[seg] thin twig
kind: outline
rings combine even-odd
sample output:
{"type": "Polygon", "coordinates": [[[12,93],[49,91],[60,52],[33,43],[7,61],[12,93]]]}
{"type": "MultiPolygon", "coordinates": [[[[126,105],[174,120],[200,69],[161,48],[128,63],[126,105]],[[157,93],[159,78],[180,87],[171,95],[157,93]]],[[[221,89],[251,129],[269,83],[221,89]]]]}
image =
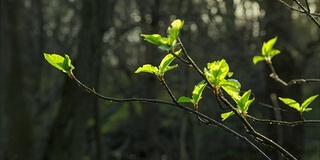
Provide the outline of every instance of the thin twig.
{"type": "Polygon", "coordinates": [[[240,115],[235,109],[236,108],[231,105],[226,98],[220,95],[221,100],[233,110],[235,114],[241,120],[243,125],[245,126],[246,132],[254,137],[262,143],[272,147],[281,152],[286,158],[289,158],[295,160],[298,158],[296,158],[289,152],[281,146],[265,136],[260,133],[256,131],[255,130],[247,120],[244,116],[240,115]]]}
{"type": "Polygon", "coordinates": [[[320,23],[314,18],[312,14],[310,14],[310,12],[297,0],[293,0],[304,12],[318,27],[319,29],[320,27],[320,23]]]}
{"type": "MultiPolygon", "coordinates": [[[[291,10],[296,11],[300,13],[306,13],[304,11],[293,7],[282,0],[277,0],[287,8],[291,10]]],[[[314,16],[320,16],[320,13],[308,13],[314,16]]]]}
{"type": "Polygon", "coordinates": [[[162,77],[159,78],[159,79],[162,84],[163,84],[171,98],[177,106],[194,114],[197,115],[198,119],[200,118],[201,122],[205,121],[203,122],[206,124],[212,124],[220,128],[221,128],[234,136],[239,138],[244,142],[260,153],[263,158],[268,159],[270,159],[264,152],[244,136],[242,135],[241,135],[235,131],[224,125],[219,122],[218,122],[195,110],[193,110],[178,103],[178,102],[173,93],[165,81],[166,80],[162,77]]]}
{"type": "Polygon", "coordinates": [[[285,86],[289,86],[302,83],[320,83],[320,79],[298,79],[290,80],[288,83],[281,79],[276,72],[272,64],[273,63],[268,63],[269,69],[270,67],[272,74],[271,72],[270,77],[274,79],[276,81],[280,83],[285,86]]]}
{"type": "Polygon", "coordinates": [[[248,115],[246,116],[252,120],[252,121],[264,123],[275,125],[281,125],[293,127],[293,126],[307,124],[319,124],[320,122],[320,120],[312,120],[296,121],[289,122],[287,121],[281,121],[266,119],[260,119],[250,115],[248,115]]]}
{"type": "Polygon", "coordinates": [[[115,102],[143,102],[159,104],[163,104],[178,107],[201,118],[206,120],[211,124],[217,127],[222,129],[228,133],[239,139],[250,146],[260,154],[263,158],[267,160],[271,160],[271,158],[266,155],[263,151],[247,138],[247,137],[240,134],[226,126],[211,118],[207,116],[202,113],[182,105],[178,103],[172,92],[168,86],[162,78],[159,78],[160,82],[164,85],[169,94],[171,98],[174,102],[170,102],[161,100],[154,99],[138,98],[123,98],[123,99],[108,97],[102,95],[96,92],[95,90],[88,87],[79,80],[78,80],[72,72],[68,75],[77,82],[76,83],[90,93],[94,94],[96,96],[101,99],[110,101],[115,102]]]}

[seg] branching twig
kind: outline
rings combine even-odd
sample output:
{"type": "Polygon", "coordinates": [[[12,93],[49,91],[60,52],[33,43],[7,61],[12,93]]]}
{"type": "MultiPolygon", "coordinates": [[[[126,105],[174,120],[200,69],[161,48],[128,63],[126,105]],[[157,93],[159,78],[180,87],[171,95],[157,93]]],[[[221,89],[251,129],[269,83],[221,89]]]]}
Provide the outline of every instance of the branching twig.
{"type": "Polygon", "coordinates": [[[272,64],[269,63],[268,65],[271,70],[272,74],[271,72],[270,77],[274,79],[276,81],[280,83],[285,86],[289,86],[302,83],[320,83],[320,79],[298,79],[290,80],[288,83],[281,79],[277,74],[272,64]]]}
{"type": "Polygon", "coordinates": [[[297,0],[293,0],[303,11],[318,27],[320,30],[320,24],[314,17],[310,12],[310,10],[307,2],[306,1],[307,5],[307,9],[297,0]]]}
{"type": "Polygon", "coordinates": [[[279,125],[290,126],[290,127],[298,125],[307,124],[319,124],[320,122],[320,120],[311,120],[297,121],[289,122],[285,121],[281,121],[266,119],[260,119],[250,115],[247,115],[248,119],[249,118],[253,121],[257,122],[266,123],[274,125],[279,125]]]}
{"type": "MultiPolygon", "coordinates": [[[[289,9],[295,11],[302,13],[306,13],[304,11],[293,7],[282,0],[278,0],[279,2],[289,9]]],[[[309,13],[314,16],[320,16],[320,13],[309,13]]],[[[310,10],[308,11],[310,12],[310,10]]],[[[308,3],[307,4],[308,6],[308,3]]]]}
{"type": "MultiPolygon", "coordinates": [[[[244,126],[245,126],[246,132],[253,136],[257,139],[261,141],[260,142],[268,145],[276,149],[282,153],[285,157],[292,159],[296,159],[294,156],[278,144],[274,142],[270,139],[261,134],[254,129],[247,120],[247,119],[237,112],[236,108],[226,99],[224,97],[222,94],[219,94],[218,97],[221,101],[227,105],[237,116],[241,121],[244,126]]],[[[198,74],[200,74],[203,78],[208,83],[210,88],[213,89],[214,87],[206,78],[202,71],[199,68],[193,60],[188,54],[180,39],[178,37],[178,40],[184,53],[187,58],[191,63],[190,65],[196,70],[198,74]]],[[[275,72],[273,68],[272,66],[273,71],[275,72]]]]}
{"type": "Polygon", "coordinates": [[[174,102],[170,102],[156,99],[138,98],[123,98],[123,99],[108,97],[102,95],[96,92],[94,89],[90,88],[77,79],[73,73],[72,73],[68,75],[77,82],[76,83],[90,93],[94,94],[96,96],[101,99],[110,101],[119,102],[143,102],[159,104],[163,104],[178,107],[195,115],[204,119],[209,122],[209,123],[222,129],[228,133],[239,139],[250,146],[260,154],[263,158],[267,160],[271,160],[265,153],[245,136],[242,135],[233,130],[226,126],[205,115],[202,113],[187,107],[180,104],[179,104],[177,100],[168,86],[164,80],[164,79],[159,78],[160,82],[164,85],[169,94],[171,98],[174,102]]]}

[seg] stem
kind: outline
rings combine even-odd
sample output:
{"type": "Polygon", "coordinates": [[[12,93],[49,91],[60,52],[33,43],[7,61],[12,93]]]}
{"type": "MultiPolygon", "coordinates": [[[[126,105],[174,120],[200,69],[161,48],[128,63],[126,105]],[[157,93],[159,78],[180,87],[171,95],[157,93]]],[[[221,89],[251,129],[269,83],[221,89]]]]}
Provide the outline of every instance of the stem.
{"type": "Polygon", "coordinates": [[[283,125],[292,127],[297,125],[308,124],[319,124],[320,122],[320,120],[312,120],[296,121],[291,122],[285,121],[281,121],[266,119],[260,119],[250,115],[248,115],[246,116],[252,120],[252,121],[264,123],[275,125],[283,125]]]}

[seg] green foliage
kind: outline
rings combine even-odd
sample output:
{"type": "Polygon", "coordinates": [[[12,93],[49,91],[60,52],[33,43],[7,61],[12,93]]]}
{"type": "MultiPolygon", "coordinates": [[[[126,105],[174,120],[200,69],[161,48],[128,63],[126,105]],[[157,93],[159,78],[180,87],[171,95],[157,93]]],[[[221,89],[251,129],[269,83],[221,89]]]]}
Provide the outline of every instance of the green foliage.
{"type": "MultiPolygon", "coordinates": [[[[134,72],[137,73],[144,72],[153,74],[159,77],[163,77],[166,72],[175,68],[178,67],[178,64],[171,66],[170,67],[171,62],[175,59],[175,56],[172,54],[167,54],[162,60],[159,66],[157,67],[153,66],[149,64],[146,64],[141,67],[140,67],[134,72]]],[[[181,49],[174,53],[176,56],[180,54],[181,50],[181,49]]]]}
{"type": "MultiPolygon", "coordinates": [[[[242,115],[245,116],[247,116],[247,112],[249,108],[249,107],[254,100],[254,99],[255,98],[251,99],[250,100],[251,90],[246,91],[241,97],[232,97],[235,102],[236,102],[237,106],[237,112],[242,115]]],[[[228,111],[230,112],[222,113],[221,115],[222,121],[226,120],[229,117],[235,113],[232,111],[228,111]]]]}
{"type": "Polygon", "coordinates": [[[176,20],[172,22],[170,27],[168,27],[168,33],[167,37],[162,37],[161,35],[157,34],[149,34],[151,35],[145,34],[141,34],[142,37],[144,37],[144,40],[150,43],[157,45],[160,49],[165,50],[168,52],[170,51],[174,51],[174,48],[176,44],[176,40],[178,36],[180,31],[182,28],[184,24],[184,21],[182,21],[179,19],[176,20]]]}
{"type": "Polygon", "coordinates": [[[234,114],[234,112],[232,111],[228,111],[230,112],[222,113],[221,116],[223,122],[225,120],[234,114]]]}
{"type": "Polygon", "coordinates": [[[209,82],[214,86],[214,90],[215,94],[219,94],[221,86],[230,96],[238,96],[239,92],[240,92],[241,84],[235,79],[226,79],[226,77],[232,76],[233,72],[229,72],[229,66],[225,60],[223,59],[219,61],[215,61],[207,64],[207,68],[204,69],[204,73],[209,82]]]}
{"type": "Polygon", "coordinates": [[[271,64],[272,63],[271,60],[275,55],[280,54],[280,51],[276,49],[273,49],[273,47],[277,40],[277,37],[276,37],[272,38],[272,39],[268,41],[263,43],[262,49],[261,54],[262,52],[262,56],[254,56],[253,59],[253,63],[256,64],[260,61],[261,61],[265,60],[267,64],[271,64]]]}
{"type": "Polygon", "coordinates": [[[203,91],[207,84],[207,83],[204,82],[206,81],[203,81],[199,82],[196,86],[195,84],[194,89],[192,93],[192,98],[187,97],[183,96],[181,96],[178,100],[178,102],[184,102],[191,103],[193,104],[195,109],[199,108],[198,107],[198,104],[202,97],[202,95],[203,91]]]}
{"type": "Polygon", "coordinates": [[[71,64],[71,60],[68,55],[65,54],[65,57],[63,57],[57,54],[52,54],[44,53],[44,56],[48,63],[49,63],[53,66],[59,70],[63,71],[63,72],[68,74],[69,75],[71,74],[73,69],[75,69],[75,67],[71,64]]]}
{"type": "Polygon", "coordinates": [[[279,101],[280,100],[287,105],[295,109],[299,112],[301,113],[303,112],[307,112],[312,110],[312,108],[307,108],[311,102],[315,100],[319,95],[314,95],[310,97],[305,100],[301,105],[297,102],[294,100],[289,98],[285,98],[279,97],[279,101]]]}

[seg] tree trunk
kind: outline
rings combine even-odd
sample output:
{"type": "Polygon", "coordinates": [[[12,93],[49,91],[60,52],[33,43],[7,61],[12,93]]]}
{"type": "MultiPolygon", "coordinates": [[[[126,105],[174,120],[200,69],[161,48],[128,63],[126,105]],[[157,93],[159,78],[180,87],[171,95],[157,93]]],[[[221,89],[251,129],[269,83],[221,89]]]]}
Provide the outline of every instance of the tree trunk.
{"type": "Polygon", "coordinates": [[[19,29],[19,25],[20,25],[18,17],[19,7],[20,6],[19,1],[6,1],[6,11],[8,23],[8,37],[10,42],[9,51],[10,55],[7,57],[10,62],[9,65],[8,78],[6,86],[11,86],[5,89],[7,89],[4,110],[6,117],[7,121],[6,126],[6,155],[5,157],[9,160],[18,160],[23,159],[28,160],[32,160],[35,158],[34,154],[33,131],[31,112],[31,108],[27,104],[25,94],[23,67],[21,54],[23,54],[21,49],[22,47],[22,38],[20,37],[21,33],[19,29]]]}

